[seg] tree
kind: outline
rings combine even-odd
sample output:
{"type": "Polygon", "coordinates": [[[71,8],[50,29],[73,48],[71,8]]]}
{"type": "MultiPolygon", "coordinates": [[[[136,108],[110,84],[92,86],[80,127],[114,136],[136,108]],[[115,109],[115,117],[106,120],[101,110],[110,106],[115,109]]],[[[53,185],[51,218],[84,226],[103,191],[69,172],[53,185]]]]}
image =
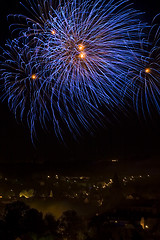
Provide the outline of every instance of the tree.
{"type": "Polygon", "coordinates": [[[4,217],[4,221],[5,219],[6,224],[8,239],[12,240],[24,233],[23,220],[25,213],[31,208],[23,202],[19,201],[17,201],[12,203],[6,205],[5,210],[4,217]]]}
{"type": "Polygon", "coordinates": [[[6,235],[7,230],[5,221],[1,220],[0,221],[0,239],[6,240],[7,238],[7,233],[6,235]]]}
{"type": "Polygon", "coordinates": [[[27,211],[26,212],[22,221],[24,232],[33,232],[39,234],[40,234],[44,232],[44,224],[43,217],[42,213],[35,209],[30,209],[27,211]]]}
{"type": "Polygon", "coordinates": [[[65,211],[62,215],[58,221],[58,231],[60,235],[68,240],[73,240],[80,239],[80,236],[84,230],[84,226],[82,222],[82,219],[78,216],[76,212],[72,210],[68,210],[70,211],[65,211]]]}
{"type": "Polygon", "coordinates": [[[58,227],[58,223],[53,215],[52,215],[48,213],[48,214],[45,215],[44,221],[46,229],[46,230],[56,236],[57,234],[58,227]]]}
{"type": "Polygon", "coordinates": [[[35,209],[32,209],[27,205],[23,202],[19,201],[8,204],[7,203],[5,210],[4,219],[6,223],[7,233],[7,240],[11,240],[13,239],[15,240],[18,236],[22,239],[32,239],[29,237],[29,233],[34,233],[40,235],[44,233],[45,231],[45,226],[42,213],[35,209]]]}

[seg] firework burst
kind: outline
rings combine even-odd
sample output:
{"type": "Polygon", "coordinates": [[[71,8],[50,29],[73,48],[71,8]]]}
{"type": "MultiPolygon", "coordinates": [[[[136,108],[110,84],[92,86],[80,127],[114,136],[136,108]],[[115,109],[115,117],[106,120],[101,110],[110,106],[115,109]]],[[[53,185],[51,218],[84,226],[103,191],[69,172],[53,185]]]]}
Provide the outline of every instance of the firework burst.
{"type": "Polygon", "coordinates": [[[144,116],[146,116],[147,111],[150,115],[153,109],[157,109],[160,114],[160,31],[159,24],[156,23],[156,19],[158,19],[159,15],[154,18],[151,27],[147,27],[148,35],[148,39],[141,39],[140,46],[141,44],[141,48],[139,51],[139,55],[135,56],[133,53],[132,63],[128,65],[133,66],[129,71],[128,77],[129,81],[129,88],[131,92],[129,94],[132,99],[134,103],[135,108],[138,114],[143,113],[144,116]]]}
{"type": "Polygon", "coordinates": [[[33,60],[32,62],[32,57],[33,53],[25,45],[25,48],[19,46],[19,42],[15,40],[6,44],[6,50],[3,51],[3,58],[6,60],[1,62],[1,77],[3,80],[3,94],[2,99],[8,98],[8,105],[11,111],[15,113],[16,120],[27,121],[31,131],[31,136],[35,135],[35,126],[37,121],[39,120],[42,126],[45,126],[45,119],[49,119],[50,115],[46,105],[48,100],[47,95],[47,90],[45,87],[45,83],[42,76],[42,65],[35,65],[33,60]]]}
{"type": "Polygon", "coordinates": [[[107,3],[103,0],[89,1],[91,0],[81,1],[60,1],[56,9],[52,0],[38,1],[34,1],[28,0],[28,8],[30,17],[19,15],[14,17],[18,22],[11,25],[12,33],[19,35],[14,40],[7,44],[8,50],[4,50],[4,59],[1,64],[3,65],[1,79],[4,80],[5,97],[8,97],[9,108],[16,113],[20,114],[22,120],[26,115],[31,129],[31,133],[35,133],[35,124],[37,120],[41,122],[42,126],[46,126],[46,118],[52,120],[56,134],[61,135],[61,126],[65,124],[71,132],[79,133],[79,125],[88,130],[92,126],[100,123],[101,109],[106,108],[110,111],[115,111],[116,108],[123,109],[123,102],[121,99],[121,92],[124,87],[132,52],[134,49],[136,57],[139,43],[138,33],[144,25],[139,23],[139,12],[133,9],[127,0],[116,2],[112,0],[107,3]]]}

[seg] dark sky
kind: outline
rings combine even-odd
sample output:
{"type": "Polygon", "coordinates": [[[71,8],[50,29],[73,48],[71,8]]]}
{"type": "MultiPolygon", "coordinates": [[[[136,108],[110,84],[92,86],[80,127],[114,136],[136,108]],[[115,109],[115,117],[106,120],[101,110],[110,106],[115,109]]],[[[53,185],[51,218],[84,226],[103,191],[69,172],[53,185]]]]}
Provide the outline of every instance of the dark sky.
{"type": "MultiPolygon", "coordinates": [[[[69,160],[75,160],[83,163],[91,161],[98,161],[102,159],[114,158],[118,157],[128,161],[134,161],[134,159],[143,159],[156,156],[160,156],[159,150],[160,150],[159,144],[160,132],[160,117],[154,113],[151,119],[146,122],[142,120],[139,120],[133,112],[129,112],[127,117],[122,116],[122,114],[119,115],[119,121],[107,126],[106,129],[97,129],[96,133],[93,137],[86,134],[84,134],[77,142],[67,137],[66,145],[58,141],[58,139],[54,136],[54,132],[52,131],[46,134],[40,131],[38,139],[35,143],[35,148],[33,145],[30,138],[30,134],[27,126],[16,122],[13,114],[9,110],[6,102],[0,104],[1,115],[0,120],[1,121],[0,128],[0,163],[5,162],[13,163],[18,161],[19,162],[42,161],[46,160],[63,163],[69,160]]],[[[0,14],[0,22],[1,30],[0,39],[2,47],[9,34],[8,28],[9,24],[6,19],[7,14],[20,12],[18,2],[18,0],[6,0],[1,3],[0,14]]],[[[157,0],[152,0],[152,2],[143,0],[136,0],[134,6],[138,9],[145,12],[144,19],[150,22],[153,16],[158,13],[159,6],[157,0]]]]}

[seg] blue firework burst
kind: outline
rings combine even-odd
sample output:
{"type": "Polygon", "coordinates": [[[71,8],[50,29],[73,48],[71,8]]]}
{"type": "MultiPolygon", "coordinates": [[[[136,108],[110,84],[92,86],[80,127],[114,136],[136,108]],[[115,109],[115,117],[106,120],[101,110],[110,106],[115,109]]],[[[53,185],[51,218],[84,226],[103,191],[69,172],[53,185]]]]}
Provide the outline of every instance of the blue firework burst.
{"type": "Polygon", "coordinates": [[[11,110],[20,115],[22,120],[26,115],[31,129],[31,133],[35,133],[35,124],[37,120],[41,122],[42,126],[46,126],[46,119],[52,119],[53,125],[56,133],[61,136],[61,126],[66,125],[71,132],[79,133],[79,125],[88,130],[92,126],[100,122],[101,111],[104,107],[111,111],[123,108],[123,101],[121,101],[121,92],[124,87],[131,57],[133,49],[136,56],[139,43],[139,31],[144,25],[139,23],[139,12],[133,9],[127,0],[116,2],[112,0],[107,3],[103,0],[89,1],[91,0],[80,1],[60,1],[56,9],[52,0],[38,1],[34,1],[28,0],[28,9],[32,17],[22,16],[24,15],[13,16],[18,20],[16,24],[11,25],[12,31],[19,35],[12,42],[7,44],[8,50],[4,50],[5,60],[1,63],[3,67],[1,76],[4,80],[5,96],[8,97],[8,102],[11,110]]]}
{"type": "Polygon", "coordinates": [[[139,56],[133,53],[132,64],[128,64],[132,67],[129,70],[128,76],[129,82],[128,81],[130,93],[129,94],[133,101],[136,110],[138,114],[142,113],[145,117],[147,113],[151,114],[153,109],[157,109],[160,114],[160,28],[158,23],[156,23],[156,19],[160,16],[158,14],[154,19],[151,26],[146,29],[148,33],[147,34],[147,39],[143,38],[140,43],[141,48],[139,51],[139,56]]]}
{"type": "Polygon", "coordinates": [[[41,125],[45,127],[45,119],[49,119],[50,115],[47,107],[47,103],[49,100],[47,94],[47,90],[45,87],[45,81],[43,81],[42,71],[43,65],[35,65],[34,61],[32,61],[33,54],[27,46],[26,44],[24,48],[21,42],[21,46],[18,41],[15,40],[11,41],[7,41],[6,48],[3,52],[3,57],[4,61],[1,62],[1,78],[3,81],[3,94],[2,99],[8,99],[8,105],[11,111],[15,113],[16,120],[27,121],[31,131],[31,136],[35,135],[35,130],[36,122],[40,121],[41,125]]]}

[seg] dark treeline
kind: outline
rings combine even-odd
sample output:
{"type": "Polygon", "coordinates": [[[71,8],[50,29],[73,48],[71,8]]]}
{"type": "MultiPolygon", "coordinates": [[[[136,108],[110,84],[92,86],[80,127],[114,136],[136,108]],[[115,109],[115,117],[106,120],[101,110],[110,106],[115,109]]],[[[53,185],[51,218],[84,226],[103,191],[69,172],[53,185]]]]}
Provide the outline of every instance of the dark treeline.
{"type": "Polygon", "coordinates": [[[11,203],[7,204],[5,207],[4,213],[0,222],[0,239],[7,240],[156,240],[160,239],[160,222],[158,221],[154,228],[145,230],[140,223],[142,218],[137,214],[132,215],[131,213],[114,209],[115,210],[101,214],[97,214],[89,219],[85,219],[79,216],[75,211],[71,210],[65,211],[59,219],[55,219],[53,215],[49,214],[44,215],[36,209],[31,208],[23,202],[18,201],[11,203]]]}

